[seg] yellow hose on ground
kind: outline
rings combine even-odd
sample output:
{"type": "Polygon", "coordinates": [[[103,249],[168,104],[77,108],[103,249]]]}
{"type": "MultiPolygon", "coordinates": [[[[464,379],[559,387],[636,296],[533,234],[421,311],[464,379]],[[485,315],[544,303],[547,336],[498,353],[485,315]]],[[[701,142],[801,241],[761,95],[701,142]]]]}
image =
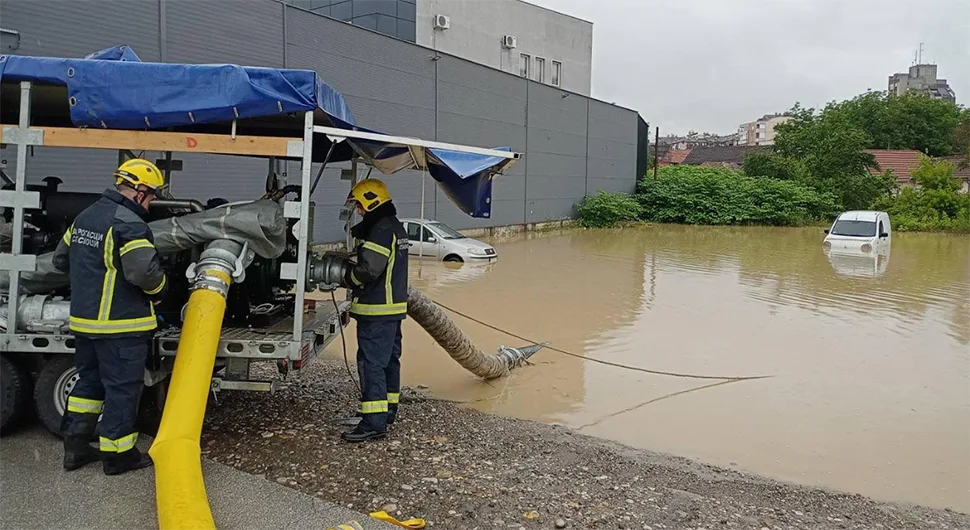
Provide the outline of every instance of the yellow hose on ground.
{"type": "MultiPolygon", "coordinates": [[[[155,466],[157,509],[160,530],[214,529],[215,525],[209,504],[202,473],[200,439],[203,421],[226,304],[225,297],[216,290],[197,289],[190,294],[160,427],[149,451],[155,466]]],[[[210,269],[201,272],[231,284],[231,277],[223,271],[210,269]]]]}

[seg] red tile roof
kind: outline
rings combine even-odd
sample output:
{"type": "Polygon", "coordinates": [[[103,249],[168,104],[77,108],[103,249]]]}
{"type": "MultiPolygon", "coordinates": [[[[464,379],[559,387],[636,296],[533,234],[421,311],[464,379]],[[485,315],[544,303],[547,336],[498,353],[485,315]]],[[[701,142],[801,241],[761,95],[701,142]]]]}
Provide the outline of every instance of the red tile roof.
{"type": "Polygon", "coordinates": [[[691,151],[691,149],[683,149],[681,150],[670,150],[668,153],[667,159],[670,164],[679,164],[683,163],[691,151]]]}
{"type": "Polygon", "coordinates": [[[910,179],[910,172],[918,167],[919,158],[920,152],[913,150],[867,150],[865,151],[874,155],[878,167],[869,169],[872,174],[881,174],[887,170],[892,169],[898,182],[908,182],[910,179]]]}
{"type": "MultiPolygon", "coordinates": [[[[905,183],[911,181],[911,172],[919,166],[919,152],[915,150],[886,150],[870,149],[865,152],[873,154],[879,167],[870,169],[871,174],[880,174],[889,169],[893,170],[898,182],[905,183]]],[[[970,168],[956,169],[954,178],[965,179],[970,178],[970,168]]],[[[962,156],[948,156],[937,158],[949,161],[958,167],[962,160],[962,156]]]]}

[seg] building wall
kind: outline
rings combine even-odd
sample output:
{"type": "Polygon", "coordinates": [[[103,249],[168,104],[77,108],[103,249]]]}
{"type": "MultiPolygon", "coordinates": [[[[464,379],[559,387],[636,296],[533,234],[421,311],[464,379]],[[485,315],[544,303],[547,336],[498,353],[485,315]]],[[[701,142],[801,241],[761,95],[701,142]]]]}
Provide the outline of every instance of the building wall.
{"type": "Polygon", "coordinates": [[[931,64],[921,64],[911,66],[907,73],[897,73],[889,77],[888,90],[890,94],[901,95],[911,91],[927,95],[935,99],[940,99],[955,102],[955,94],[948,84],[946,80],[937,78],[938,66],[931,64]]]}
{"type": "Polygon", "coordinates": [[[416,42],[415,34],[416,0],[283,0],[287,3],[323,15],[339,20],[350,22],[353,24],[410,42],[416,42]]]}
{"type": "Polygon", "coordinates": [[[538,73],[536,58],[544,59],[545,83],[552,84],[551,74],[554,61],[562,63],[560,87],[582,95],[590,95],[592,55],[592,23],[518,0],[417,0],[417,43],[445,53],[456,55],[519,76],[522,53],[529,56],[530,78],[535,80],[538,73]],[[434,30],[433,17],[440,14],[450,17],[450,30],[434,30]],[[513,49],[503,48],[502,41],[507,34],[517,38],[517,46],[513,49]]]}
{"type": "MultiPolygon", "coordinates": [[[[231,62],[249,65],[313,69],[345,96],[360,125],[390,133],[486,147],[507,146],[526,155],[494,181],[492,218],[475,220],[459,211],[437,187],[431,177],[412,171],[385,177],[402,216],[420,215],[423,179],[425,216],[435,217],[459,229],[548,221],[569,217],[586,192],[594,193],[599,189],[633,192],[636,178],[638,114],[634,111],[572,94],[446,54],[433,61],[428,49],[271,0],[246,0],[246,9],[225,10],[225,2],[181,0],[79,0],[51,3],[28,0],[3,0],[0,5],[3,27],[21,32],[18,54],[75,57],[122,43],[130,44],[143,60],[173,62],[231,62]]],[[[266,160],[212,155],[176,154],[183,162],[183,171],[172,174],[172,187],[175,195],[206,200],[214,196],[240,201],[261,195],[268,166],[266,160]]],[[[65,190],[96,191],[103,189],[117,163],[116,151],[35,148],[27,166],[31,183],[53,174],[62,178],[65,190]]],[[[339,180],[339,167],[327,169],[312,200],[316,203],[314,241],[336,241],[344,236],[336,215],[347,194],[347,182],[339,180]]],[[[299,175],[299,163],[289,162],[284,169],[291,175],[299,175]]],[[[4,148],[2,158],[14,164],[16,151],[4,148]]],[[[145,153],[146,158],[160,158],[162,153],[145,153]]]]}
{"type": "Polygon", "coordinates": [[[792,117],[784,116],[776,116],[767,119],[763,118],[754,122],[742,124],[739,128],[739,141],[738,145],[759,146],[773,145],[776,137],[775,127],[780,124],[789,121],[792,117]]]}

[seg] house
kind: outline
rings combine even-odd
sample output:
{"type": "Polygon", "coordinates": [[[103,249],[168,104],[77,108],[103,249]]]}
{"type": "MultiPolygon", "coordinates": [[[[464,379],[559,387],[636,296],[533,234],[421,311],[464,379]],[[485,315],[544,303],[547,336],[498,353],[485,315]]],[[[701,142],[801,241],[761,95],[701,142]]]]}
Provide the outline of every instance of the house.
{"type": "Polygon", "coordinates": [[[716,146],[712,147],[697,147],[691,150],[683,161],[683,164],[690,165],[696,165],[712,167],[726,167],[734,169],[740,169],[744,159],[747,154],[764,150],[769,148],[758,146],[716,146]]]}
{"type": "MultiPolygon", "coordinates": [[[[892,170],[899,186],[913,186],[911,173],[917,169],[919,165],[920,152],[915,150],[891,150],[871,149],[866,151],[874,156],[878,167],[869,169],[873,175],[880,175],[888,170],[892,170]]],[[[936,159],[950,161],[957,168],[953,176],[961,181],[961,191],[965,193],[970,192],[970,167],[960,169],[961,156],[949,156],[936,159]]]]}
{"type": "Polygon", "coordinates": [[[692,150],[690,149],[669,149],[660,160],[660,165],[662,166],[682,164],[692,150]]]}

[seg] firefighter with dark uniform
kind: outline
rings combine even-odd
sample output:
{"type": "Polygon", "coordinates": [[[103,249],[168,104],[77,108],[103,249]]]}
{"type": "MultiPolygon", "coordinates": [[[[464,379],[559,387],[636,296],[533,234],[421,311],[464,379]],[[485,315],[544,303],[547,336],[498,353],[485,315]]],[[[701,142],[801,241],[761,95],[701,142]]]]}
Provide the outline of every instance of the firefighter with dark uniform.
{"type": "Polygon", "coordinates": [[[64,438],[64,469],[73,470],[100,459],[106,475],[115,475],[153,465],[151,459],[138,450],[135,424],[146,364],[157,323],[153,305],[164,295],[167,283],[153,241],[153,236],[144,219],[150,203],[164,188],[164,177],[153,163],[142,159],[132,159],[122,164],[115,173],[115,187],[106,189],[97,201],[78,215],[59,243],[53,259],[55,267],[70,274],[71,300],[69,327],[75,335],[75,361],[79,379],[70,394],[62,423],[64,438]],[[99,451],[89,445],[98,424],[101,415],[99,451]]]}
{"type": "Polygon", "coordinates": [[[353,187],[341,215],[345,220],[355,208],[362,216],[362,221],[351,229],[351,235],[360,242],[356,249],[356,262],[352,263],[344,279],[344,285],[352,290],[351,316],[356,320],[358,345],[357,362],[362,389],[360,408],[360,421],[352,431],[343,433],[342,438],[349,442],[361,442],[384,438],[389,424],[394,423],[397,415],[400,391],[400,359],[402,351],[402,321],[406,318],[408,281],[408,237],[403,225],[396,217],[397,213],[391,197],[384,183],[376,179],[365,179],[353,187]]]}

